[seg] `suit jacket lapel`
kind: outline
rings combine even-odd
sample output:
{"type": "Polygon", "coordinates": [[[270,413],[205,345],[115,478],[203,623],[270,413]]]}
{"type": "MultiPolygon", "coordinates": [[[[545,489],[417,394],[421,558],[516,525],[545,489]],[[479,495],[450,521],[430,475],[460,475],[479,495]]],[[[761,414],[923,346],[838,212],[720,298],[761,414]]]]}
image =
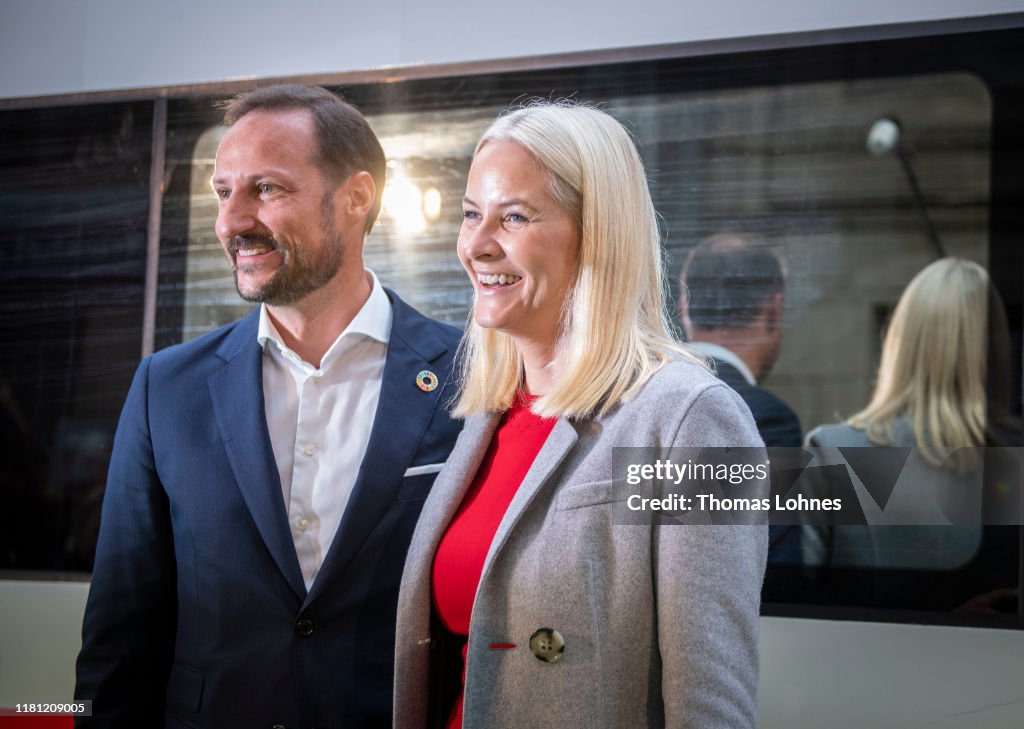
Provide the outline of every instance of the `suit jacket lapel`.
{"type": "Polygon", "coordinates": [[[218,356],[225,360],[225,365],[209,377],[208,382],[214,412],[230,464],[245,502],[260,534],[279,569],[295,593],[302,599],[306,591],[287,521],[287,515],[266,421],[262,377],[262,350],[257,340],[258,310],[238,324],[218,351],[218,356]]]}
{"type": "Polygon", "coordinates": [[[456,445],[443,470],[437,479],[425,504],[410,545],[404,570],[399,601],[395,682],[412,698],[397,703],[396,727],[421,725],[427,710],[429,652],[409,649],[431,636],[431,567],[440,540],[460,505],[480,466],[500,419],[500,415],[473,416],[467,420],[456,445]],[[400,713],[402,709],[409,709],[407,714],[400,713]]]}
{"type": "Polygon", "coordinates": [[[447,351],[447,345],[423,328],[435,325],[414,312],[389,291],[393,309],[393,319],[379,399],[369,440],[348,505],[306,602],[314,600],[333,576],[339,574],[355,555],[391,504],[402,483],[405,471],[410,466],[423,435],[441,402],[451,397],[451,388],[439,387],[429,392],[419,389],[416,380],[418,373],[432,367],[432,363],[447,351]]]}

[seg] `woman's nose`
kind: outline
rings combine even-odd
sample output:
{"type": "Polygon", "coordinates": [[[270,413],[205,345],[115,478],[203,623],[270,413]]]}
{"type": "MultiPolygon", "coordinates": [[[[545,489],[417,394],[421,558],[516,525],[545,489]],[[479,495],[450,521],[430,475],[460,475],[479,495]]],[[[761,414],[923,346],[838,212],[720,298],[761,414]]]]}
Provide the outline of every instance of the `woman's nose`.
{"type": "Polygon", "coordinates": [[[459,244],[463,254],[467,259],[476,260],[490,259],[500,256],[502,249],[495,236],[495,227],[482,221],[472,228],[464,225],[460,237],[459,244]]]}

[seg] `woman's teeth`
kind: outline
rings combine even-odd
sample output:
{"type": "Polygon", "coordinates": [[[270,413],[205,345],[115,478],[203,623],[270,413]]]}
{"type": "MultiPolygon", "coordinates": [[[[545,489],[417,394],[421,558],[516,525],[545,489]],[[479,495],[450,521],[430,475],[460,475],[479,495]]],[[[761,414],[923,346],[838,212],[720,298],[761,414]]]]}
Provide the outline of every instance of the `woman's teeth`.
{"type": "Polygon", "coordinates": [[[518,282],[523,277],[511,274],[479,274],[478,279],[482,285],[488,286],[501,285],[509,285],[518,282]]]}

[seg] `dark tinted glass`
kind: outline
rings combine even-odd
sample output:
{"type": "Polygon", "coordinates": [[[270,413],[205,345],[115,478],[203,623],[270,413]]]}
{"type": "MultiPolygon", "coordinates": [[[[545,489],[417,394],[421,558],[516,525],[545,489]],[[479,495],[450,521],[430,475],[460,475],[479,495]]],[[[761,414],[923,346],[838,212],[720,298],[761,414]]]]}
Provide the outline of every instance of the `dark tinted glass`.
{"type": "Polygon", "coordinates": [[[0,112],[0,331],[0,568],[90,571],[107,466],[118,414],[140,356],[145,262],[152,104],[143,103],[0,112]]]}

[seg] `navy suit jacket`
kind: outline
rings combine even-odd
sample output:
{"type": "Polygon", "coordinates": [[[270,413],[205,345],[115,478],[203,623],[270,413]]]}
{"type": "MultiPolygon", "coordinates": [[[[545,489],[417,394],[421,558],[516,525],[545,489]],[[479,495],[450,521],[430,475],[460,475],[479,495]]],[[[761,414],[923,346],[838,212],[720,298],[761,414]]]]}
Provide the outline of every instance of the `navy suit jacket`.
{"type": "Polygon", "coordinates": [[[378,409],[350,502],[313,586],[307,595],[293,543],[265,417],[257,312],[197,340],[161,351],[142,361],[129,392],[115,439],[77,670],[76,697],[93,700],[93,719],[79,719],[77,727],[193,727],[228,729],[390,726],[397,594],[407,547],[422,505],[437,473],[404,476],[410,467],[444,462],[462,425],[447,415],[452,367],[459,331],[422,316],[389,291],[393,320],[378,409]],[[441,384],[430,393],[419,389],[416,379],[421,370],[436,372],[441,384]]]}
{"type": "Polygon", "coordinates": [[[789,447],[798,448],[802,446],[802,434],[798,416],[785,402],[770,392],[758,386],[749,384],[737,368],[722,360],[714,359],[718,376],[738,393],[746,403],[754,417],[758,431],[768,448],[777,447],[789,447]]]}

